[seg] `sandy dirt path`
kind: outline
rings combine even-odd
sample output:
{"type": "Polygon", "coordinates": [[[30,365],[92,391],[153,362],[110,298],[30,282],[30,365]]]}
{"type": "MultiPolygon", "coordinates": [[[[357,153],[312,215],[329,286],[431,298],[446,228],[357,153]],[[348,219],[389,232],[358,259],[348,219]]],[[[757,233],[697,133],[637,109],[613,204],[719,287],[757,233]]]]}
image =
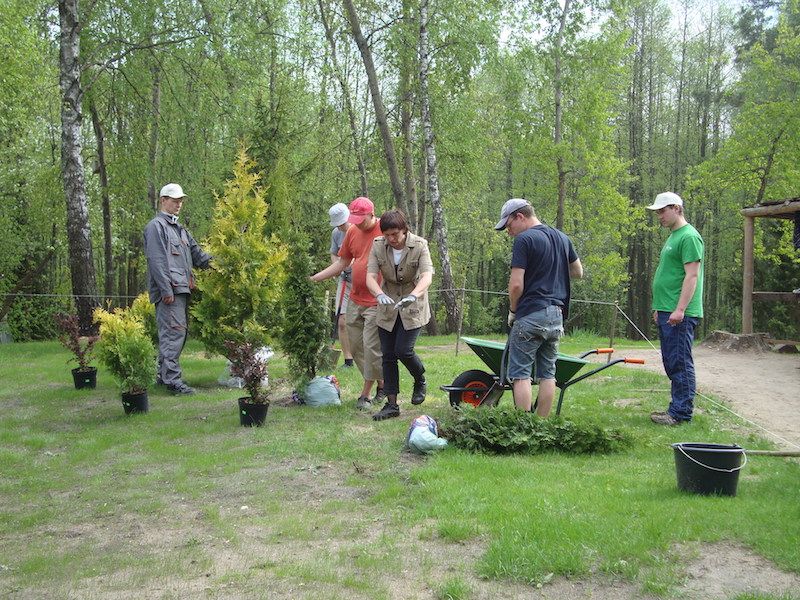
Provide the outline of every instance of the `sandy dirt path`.
{"type": "MultiPolygon", "coordinates": [[[[781,449],[800,450],[800,355],[769,352],[730,352],[699,346],[694,351],[698,389],[699,393],[713,396],[727,402],[733,411],[786,440],[782,441],[772,436],[764,435],[776,443],[781,449]]],[[[660,354],[655,350],[637,350],[628,350],[627,355],[645,358],[645,367],[664,374],[660,354]]],[[[695,403],[701,409],[710,402],[700,396],[695,403]]]]}

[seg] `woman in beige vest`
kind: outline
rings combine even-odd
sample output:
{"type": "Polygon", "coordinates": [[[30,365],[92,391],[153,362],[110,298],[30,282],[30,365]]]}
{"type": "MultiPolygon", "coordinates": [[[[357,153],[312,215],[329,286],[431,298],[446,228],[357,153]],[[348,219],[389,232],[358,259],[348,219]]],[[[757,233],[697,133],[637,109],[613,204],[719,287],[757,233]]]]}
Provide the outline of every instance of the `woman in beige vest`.
{"type": "Polygon", "coordinates": [[[421,329],[430,319],[430,310],[427,293],[434,272],[427,241],[421,237],[409,232],[405,215],[400,210],[389,210],[380,217],[380,228],[383,235],[374,240],[369,258],[367,272],[367,286],[378,302],[377,322],[383,357],[382,362],[384,390],[388,398],[385,406],[372,417],[375,421],[396,417],[400,414],[397,398],[399,391],[399,374],[398,361],[402,362],[415,379],[411,401],[415,406],[425,401],[426,385],[424,365],[414,350],[414,346],[421,329]],[[379,273],[383,282],[379,284],[379,273]]]}

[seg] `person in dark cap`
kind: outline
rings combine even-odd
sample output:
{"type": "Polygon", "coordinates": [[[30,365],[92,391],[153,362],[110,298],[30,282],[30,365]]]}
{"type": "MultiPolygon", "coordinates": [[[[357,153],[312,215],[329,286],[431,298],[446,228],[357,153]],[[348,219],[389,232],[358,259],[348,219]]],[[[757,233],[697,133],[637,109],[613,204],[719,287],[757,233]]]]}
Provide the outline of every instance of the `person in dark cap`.
{"type": "Polygon", "coordinates": [[[208,268],[212,257],[203,251],[186,228],[179,224],[178,217],[186,196],[179,184],[169,183],[160,190],[160,212],[149,222],[144,231],[144,246],[146,254],[150,301],[155,304],[159,343],[157,383],[166,385],[172,394],[189,395],[195,391],[183,381],[179,359],[186,341],[188,332],[188,307],[190,294],[195,287],[193,268],[208,268]]]}
{"type": "Polygon", "coordinates": [[[510,328],[507,377],[512,382],[515,405],[521,410],[530,411],[532,404],[531,376],[539,385],[536,411],[539,416],[548,417],[555,393],[555,368],[560,338],[563,334],[563,323],[568,313],[570,294],[570,280],[583,277],[583,268],[571,241],[563,232],[543,224],[537,219],[533,206],[525,199],[513,198],[502,206],[500,218],[494,228],[499,231],[506,230],[514,240],[508,289],[509,297],[508,324],[510,328]]]}

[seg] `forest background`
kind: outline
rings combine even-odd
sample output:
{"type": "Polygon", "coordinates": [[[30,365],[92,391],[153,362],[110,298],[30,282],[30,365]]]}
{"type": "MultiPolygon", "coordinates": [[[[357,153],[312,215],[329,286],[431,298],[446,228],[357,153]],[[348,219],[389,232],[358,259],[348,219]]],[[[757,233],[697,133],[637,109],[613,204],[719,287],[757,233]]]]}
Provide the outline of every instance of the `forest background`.
{"type": "MultiPolygon", "coordinates": [[[[718,328],[741,331],[742,207],[800,196],[800,0],[689,1],[635,0],[203,0],[76,1],[0,0],[0,318],[16,340],[53,338],[52,313],[73,302],[85,322],[97,303],[125,304],[146,287],[141,232],[158,205],[157,191],[165,182],[179,182],[190,197],[180,218],[201,242],[209,230],[216,194],[222,194],[240,149],[245,146],[261,173],[269,209],[266,235],[305,231],[321,264],[328,260],[328,206],[368,194],[379,212],[397,206],[409,214],[414,230],[430,239],[437,270],[432,293],[439,333],[462,326],[471,333],[501,332],[504,324],[510,240],[492,229],[502,203],[510,197],[530,198],[542,220],[564,230],[573,240],[587,273],[574,287],[573,298],[617,303],[650,336],[650,284],[665,233],[645,207],[659,191],[672,190],[685,197],[687,217],[706,241],[704,333],[718,328]]],[[[792,223],[782,218],[756,221],[755,290],[785,291],[800,287],[800,261],[792,243],[792,223]]],[[[789,306],[757,303],[753,326],[776,337],[798,339],[798,323],[789,306]]],[[[568,327],[607,332],[614,313],[607,305],[578,304],[568,327]]]]}

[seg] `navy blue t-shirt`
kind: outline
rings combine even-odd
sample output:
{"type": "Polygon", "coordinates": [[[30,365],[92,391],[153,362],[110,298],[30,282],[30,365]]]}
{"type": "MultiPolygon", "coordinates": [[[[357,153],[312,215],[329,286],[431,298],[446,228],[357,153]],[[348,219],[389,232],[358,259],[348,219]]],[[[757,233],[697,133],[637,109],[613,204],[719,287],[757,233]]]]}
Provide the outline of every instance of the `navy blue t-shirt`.
{"type": "Polygon", "coordinates": [[[515,237],[513,247],[511,267],[525,269],[523,291],[516,308],[515,315],[517,319],[552,305],[563,306],[566,319],[569,301],[570,289],[569,264],[576,261],[578,257],[570,240],[564,233],[554,228],[541,224],[530,228],[515,237]]]}

